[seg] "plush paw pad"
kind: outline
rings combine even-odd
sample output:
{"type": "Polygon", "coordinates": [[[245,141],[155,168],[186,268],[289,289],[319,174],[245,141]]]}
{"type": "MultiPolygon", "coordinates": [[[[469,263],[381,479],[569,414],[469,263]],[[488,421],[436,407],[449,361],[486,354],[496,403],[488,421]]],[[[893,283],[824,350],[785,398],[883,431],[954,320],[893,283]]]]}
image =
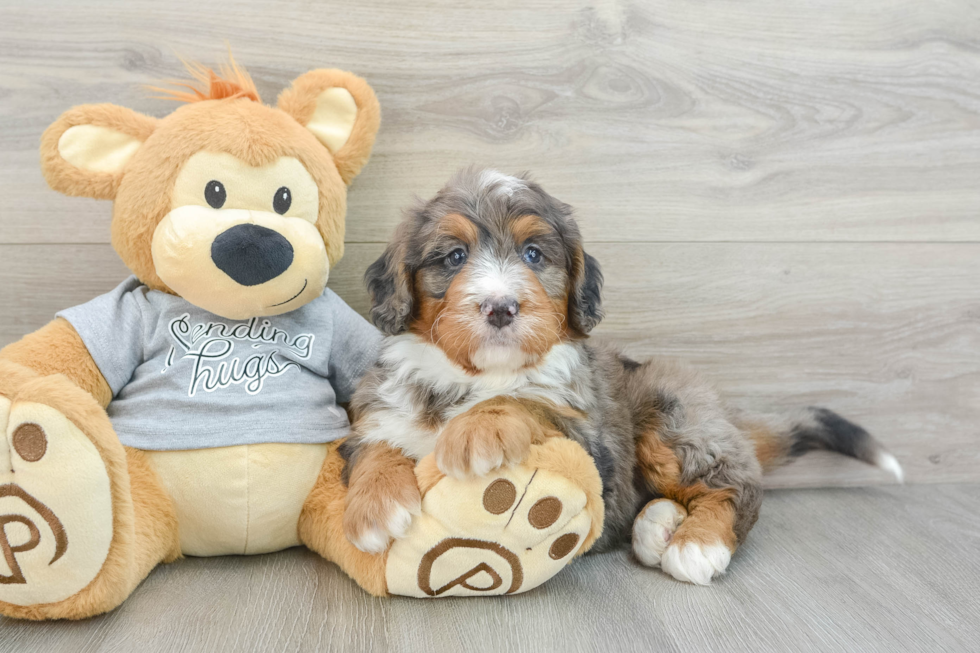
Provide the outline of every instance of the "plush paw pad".
{"type": "Polygon", "coordinates": [[[677,580],[700,585],[708,585],[713,577],[724,573],[731,559],[731,552],[723,543],[703,544],[691,542],[681,544],[672,544],[667,547],[662,557],[661,564],[662,569],[677,580]]]}
{"type": "Polygon", "coordinates": [[[668,499],[659,499],[649,503],[637,517],[633,527],[633,551],[638,560],[643,564],[650,567],[660,566],[663,555],[674,534],[687,515],[686,510],[675,502],[668,499]]]}
{"type": "Polygon", "coordinates": [[[97,575],[107,557],[113,534],[112,501],[109,476],[96,447],[71,421],[52,407],[37,403],[11,401],[0,397],[0,509],[0,601],[21,606],[60,601],[80,591],[97,575]]]}
{"type": "Polygon", "coordinates": [[[591,526],[591,517],[586,510],[586,493],[567,479],[549,471],[520,466],[503,469],[485,478],[461,479],[444,478],[424,496],[421,516],[415,518],[405,538],[395,542],[389,552],[386,573],[389,593],[419,597],[494,595],[519,593],[540,585],[566,565],[583,544],[591,526]]]}

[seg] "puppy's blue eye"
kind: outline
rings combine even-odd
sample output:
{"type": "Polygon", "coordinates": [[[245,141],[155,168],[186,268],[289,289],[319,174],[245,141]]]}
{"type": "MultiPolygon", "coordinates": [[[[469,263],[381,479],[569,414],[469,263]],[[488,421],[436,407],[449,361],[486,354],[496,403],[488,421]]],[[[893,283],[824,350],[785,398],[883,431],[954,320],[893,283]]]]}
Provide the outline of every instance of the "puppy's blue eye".
{"type": "Polygon", "coordinates": [[[446,258],[447,263],[452,267],[459,267],[467,260],[467,254],[465,250],[461,248],[457,248],[448,254],[446,258]]]}
{"type": "Polygon", "coordinates": [[[533,265],[540,263],[543,257],[542,252],[537,247],[529,246],[524,251],[523,258],[528,264],[533,265]]]}

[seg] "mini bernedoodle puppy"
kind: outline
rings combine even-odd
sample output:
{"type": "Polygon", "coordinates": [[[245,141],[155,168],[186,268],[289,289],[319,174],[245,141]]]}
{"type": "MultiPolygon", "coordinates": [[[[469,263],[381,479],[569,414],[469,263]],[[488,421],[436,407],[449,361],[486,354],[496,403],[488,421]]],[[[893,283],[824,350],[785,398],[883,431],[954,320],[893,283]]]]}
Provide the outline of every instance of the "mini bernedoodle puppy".
{"type": "Polygon", "coordinates": [[[521,462],[533,443],[557,434],[577,441],[592,455],[602,478],[606,520],[603,532],[592,551],[608,550],[631,537],[636,558],[683,581],[705,584],[722,572],[756,520],[762,497],[762,472],[813,449],[830,449],[882,467],[902,478],[898,462],[862,428],[823,408],[809,408],[787,416],[749,416],[731,408],[698,374],[675,363],[659,360],[637,362],[588,340],[587,335],[601,320],[602,273],[596,260],[584,252],[572,209],[526,178],[471,168],[456,175],[434,198],[410,210],[383,255],[366,273],[375,324],[388,335],[375,367],[366,374],[353,398],[354,431],[343,447],[349,492],[344,523],[347,537],[364,552],[383,552],[392,538],[403,535],[421,504],[413,469],[415,461],[434,451],[439,468],[449,476],[484,475],[498,466],[521,462]]]}

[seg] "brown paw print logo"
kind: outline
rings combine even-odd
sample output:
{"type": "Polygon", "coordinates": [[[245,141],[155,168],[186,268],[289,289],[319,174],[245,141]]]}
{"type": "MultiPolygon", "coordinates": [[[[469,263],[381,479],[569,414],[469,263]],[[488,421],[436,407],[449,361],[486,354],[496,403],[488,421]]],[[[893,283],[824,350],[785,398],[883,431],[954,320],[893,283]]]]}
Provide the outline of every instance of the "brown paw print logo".
{"type": "MultiPolygon", "coordinates": [[[[0,515],[0,550],[10,571],[10,575],[0,575],[0,584],[25,584],[27,580],[16,558],[17,554],[33,550],[41,543],[41,531],[29,517],[19,514],[0,515]],[[26,542],[12,545],[6,528],[10,524],[20,524],[28,529],[29,536],[26,542]]],[[[20,499],[44,519],[55,538],[55,553],[49,564],[53,564],[64,554],[68,546],[68,540],[62,523],[49,508],[15,483],[0,485],[0,498],[13,497],[20,499]]],[[[38,462],[47,451],[47,438],[42,428],[36,424],[26,423],[20,425],[14,432],[12,438],[13,449],[21,458],[28,462],[38,462]]]]}
{"type": "MultiPolygon", "coordinates": [[[[524,579],[524,572],[519,556],[501,544],[472,538],[451,537],[441,540],[423,556],[418,569],[418,588],[430,597],[440,596],[457,586],[475,592],[493,592],[503,586],[505,577],[511,579],[505,594],[510,594],[519,590],[524,579]],[[467,570],[437,588],[432,588],[432,570],[437,561],[449,568],[456,566],[467,570]],[[472,563],[474,551],[483,560],[477,564],[472,563]],[[476,583],[477,579],[483,579],[482,583],[476,583]]],[[[518,514],[531,484],[534,480],[534,473],[518,498],[518,489],[510,479],[498,478],[489,484],[483,493],[482,504],[485,511],[496,516],[510,513],[504,529],[508,527],[518,514]]],[[[535,530],[543,531],[554,525],[561,517],[564,506],[556,496],[538,498],[521,516],[535,530]]],[[[577,533],[567,533],[554,539],[548,550],[548,556],[553,560],[561,560],[575,550],[580,538],[577,533]]]]}

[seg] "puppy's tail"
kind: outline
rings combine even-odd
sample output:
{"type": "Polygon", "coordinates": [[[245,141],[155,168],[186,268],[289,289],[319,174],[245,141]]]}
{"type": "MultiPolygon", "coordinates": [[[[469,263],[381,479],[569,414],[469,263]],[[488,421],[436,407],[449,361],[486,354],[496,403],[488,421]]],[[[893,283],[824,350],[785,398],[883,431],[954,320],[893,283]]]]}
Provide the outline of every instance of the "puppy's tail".
{"type": "Polygon", "coordinates": [[[894,475],[898,482],[903,482],[904,476],[902,468],[894,456],[862,427],[825,408],[809,407],[789,415],[758,415],[738,414],[732,419],[748,436],[754,443],[757,456],[765,472],[774,469],[812,450],[829,450],[849,456],[878,467],[894,475]]]}

